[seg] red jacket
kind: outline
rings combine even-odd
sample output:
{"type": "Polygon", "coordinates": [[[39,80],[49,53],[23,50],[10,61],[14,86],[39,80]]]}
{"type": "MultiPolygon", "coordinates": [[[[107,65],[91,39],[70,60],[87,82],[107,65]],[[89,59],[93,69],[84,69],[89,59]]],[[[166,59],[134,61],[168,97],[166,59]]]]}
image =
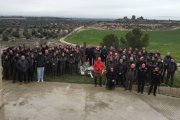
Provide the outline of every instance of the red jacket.
{"type": "Polygon", "coordinates": [[[104,63],[102,61],[98,62],[100,61],[95,61],[93,66],[95,73],[98,72],[98,73],[102,73],[102,72],[104,68],[104,63]]]}

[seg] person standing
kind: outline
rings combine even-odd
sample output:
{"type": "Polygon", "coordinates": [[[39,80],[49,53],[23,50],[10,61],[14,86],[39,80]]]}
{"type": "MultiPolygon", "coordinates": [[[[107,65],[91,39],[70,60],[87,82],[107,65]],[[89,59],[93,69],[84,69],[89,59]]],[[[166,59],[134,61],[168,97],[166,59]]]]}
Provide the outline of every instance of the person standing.
{"type": "Polygon", "coordinates": [[[97,85],[97,78],[101,79],[99,81],[100,88],[101,86],[102,88],[102,77],[104,68],[104,64],[101,60],[101,57],[98,57],[97,61],[95,61],[93,66],[95,75],[95,88],[97,85]]]}
{"type": "Polygon", "coordinates": [[[102,60],[105,64],[106,66],[106,60],[108,55],[108,51],[105,45],[101,51],[100,56],[102,60]]]}
{"type": "Polygon", "coordinates": [[[15,83],[18,77],[18,71],[17,64],[19,60],[19,54],[16,54],[12,61],[13,63],[13,83],[15,83]]]}
{"type": "Polygon", "coordinates": [[[136,81],[137,77],[137,71],[135,67],[135,66],[134,62],[132,65],[131,63],[131,67],[127,72],[126,77],[127,75],[126,79],[126,83],[125,88],[126,90],[130,90],[131,92],[132,88],[133,82],[136,81]]]}
{"type": "Polygon", "coordinates": [[[121,86],[121,84],[124,88],[125,86],[125,78],[124,78],[126,70],[125,72],[125,66],[123,62],[123,59],[120,59],[118,64],[117,64],[115,68],[116,68],[117,77],[116,82],[116,86],[121,86]]]}
{"type": "Polygon", "coordinates": [[[9,78],[10,64],[10,60],[9,62],[8,56],[6,56],[2,63],[3,71],[3,79],[8,80],[9,78]]]}
{"type": "Polygon", "coordinates": [[[153,88],[153,95],[156,96],[156,94],[157,86],[160,85],[161,79],[161,75],[162,77],[161,72],[161,70],[160,72],[158,67],[156,67],[153,72],[152,74],[152,78],[151,83],[148,94],[149,96],[151,93],[153,88]]]}
{"type": "Polygon", "coordinates": [[[163,68],[164,66],[162,60],[159,58],[157,63],[156,66],[157,67],[159,68],[159,71],[161,75],[161,83],[163,83],[163,75],[162,77],[163,72],[163,68]]]}
{"type": "Polygon", "coordinates": [[[29,63],[28,62],[25,58],[25,56],[21,56],[21,58],[18,62],[17,64],[17,68],[19,73],[18,76],[19,74],[19,80],[22,84],[23,80],[26,84],[27,80],[27,71],[29,67],[29,63]]]}
{"type": "Polygon", "coordinates": [[[167,69],[168,65],[171,61],[172,58],[169,52],[168,52],[166,56],[165,56],[163,61],[164,65],[163,76],[163,82],[166,82],[164,80],[167,69]]]}
{"type": "Polygon", "coordinates": [[[171,80],[171,86],[173,86],[174,80],[174,76],[175,72],[177,69],[177,65],[174,60],[175,59],[171,59],[171,61],[167,66],[167,74],[166,85],[168,85],[169,81],[170,78],[171,80]]]}
{"type": "Polygon", "coordinates": [[[106,88],[110,90],[114,89],[116,85],[116,74],[113,67],[111,67],[108,71],[106,75],[107,79],[106,88]]]}
{"type": "Polygon", "coordinates": [[[139,69],[139,73],[138,84],[138,92],[137,90],[138,94],[140,91],[142,95],[144,91],[145,80],[146,82],[147,76],[147,68],[145,64],[143,63],[139,69]]]}
{"type": "Polygon", "coordinates": [[[43,82],[44,81],[44,77],[45,63],[46,63],[45,56],[41,53],[43,52],[39,52],[39,56],[38,54],[36,61],[37,71],[37,77],[38,81],[36,82],[41,82],[39,81],[43,82]]]}
{"type": "Polygon", "coordinates": [[[92,47],[88,48],[87,47],[85,53],[86,57],[86,61],[88,61],[90,65],[91,66],[92,66],[92,62],[94,53],[94,51],[92,47]]]}

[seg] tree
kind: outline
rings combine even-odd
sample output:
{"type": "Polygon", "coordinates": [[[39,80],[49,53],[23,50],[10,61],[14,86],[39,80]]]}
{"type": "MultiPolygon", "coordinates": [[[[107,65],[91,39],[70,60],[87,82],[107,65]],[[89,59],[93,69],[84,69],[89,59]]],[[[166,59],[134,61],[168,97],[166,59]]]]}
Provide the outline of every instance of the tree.
{"type": "Polygon", "coordinates": [[[15,29],[17,30],[13,31],[12,35],[15,37],[19,38],[20,37],[19,30],[20,29],[15,29]]]}
{"type": "Polygon", "coordinates": [[[26,39],[30,39],[31,37],[30,33],[29,35],[27,28],[26,30],[25,28],[23,34],[26,39]]]}
{"type": "Polygon", "coordinates": [[[127,20],[128,20],[128,17],[126,16],[122,19],[127,20]]]}
{"type": "Polygon", "coordinates": [[[131,20],[136,20],[136,16],[134,15],[133,14],[131,20]]]}
{"type": "Polygon", "coordinates": [[[128,46],[127,43],[127,42],[122,36],[120,39],[120,47],[125,48],[128,46]]]}
{"type": "Polygon", "coordinates": [[[136,19],[140,20],[144,20],[143,16],[142,16],[136,19]]]}
{"type": "Polygon", "coordinates": [[[35,36],[36,32],[34,28],[33,27],[31,34],[33,36],[35,36]]]}
{"type": "Polygon", "coordinates": [[[127,33],[125,37],[126,37],[127,44],[129,47],[138,48],[147,47],[149,43],[149,38],[148,34],[144,34],[144,36],[142,32],[139,28],[136,28],[131,31],[127,33]]]}
{"type": "Polygon", "coordinates": [[[3,33],[2,38],[3,41],[8,41],[9,39],[7,34],[5,33],[3,33]]]}
{"type": "Polygon", "coordinates": [[[103,39],[103,43],[100,44],[107,46],[108,47],[114,46],[112,47],[115,47],[117,49],[119,47],[120,43],[119,39],[118,38],[118,37],[113,34],[108,34],[110,35],[106,35],[103,39]]]}

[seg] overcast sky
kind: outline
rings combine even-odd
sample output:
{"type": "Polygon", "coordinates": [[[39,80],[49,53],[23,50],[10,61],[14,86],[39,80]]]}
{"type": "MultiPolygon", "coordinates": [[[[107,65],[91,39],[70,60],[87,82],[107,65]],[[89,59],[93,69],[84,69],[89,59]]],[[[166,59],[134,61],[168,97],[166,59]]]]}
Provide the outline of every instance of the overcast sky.
{"type": "Polygon", "coordinates": [[[46,16],[67,17],[92,18],[120,18],[124,16],[126,16],[130,17],[133,15],[140,16],[144,16],[145,18],[156,19],[179,19],[180,21],[180,0],[0,0],[0,15],[9,15],[42,16],[46,16]]]}

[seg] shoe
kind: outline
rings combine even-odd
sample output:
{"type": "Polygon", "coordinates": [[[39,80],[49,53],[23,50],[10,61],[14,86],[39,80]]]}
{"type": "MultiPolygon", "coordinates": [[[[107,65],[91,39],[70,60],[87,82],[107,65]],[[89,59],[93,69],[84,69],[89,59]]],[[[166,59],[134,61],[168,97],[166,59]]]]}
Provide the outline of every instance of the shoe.
{"type": "Polygon", "coordinates": [[[156,96],[156,94],[152,94],[155,96],[156,96]]]}

